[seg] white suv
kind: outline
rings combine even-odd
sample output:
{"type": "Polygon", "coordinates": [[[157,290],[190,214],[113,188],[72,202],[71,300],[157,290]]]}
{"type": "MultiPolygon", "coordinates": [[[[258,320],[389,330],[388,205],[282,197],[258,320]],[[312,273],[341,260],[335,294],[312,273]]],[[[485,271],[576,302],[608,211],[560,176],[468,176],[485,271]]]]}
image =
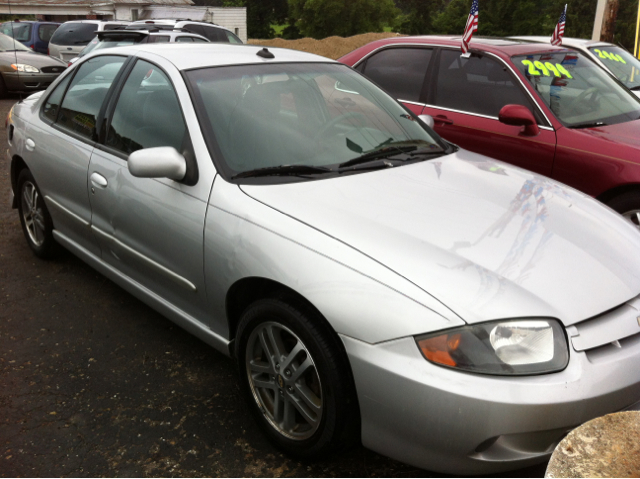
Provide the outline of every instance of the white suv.
{"type": "Polygon", "coordinates": [[[203,36],[207,38],[212,42],[220,42],[241,44],[243,43],[238,36],[226,28],[212,23],[195,21],[180,19],[154,19],[152,20],[140,20],[130,23],[126,28],[127,30],[136,29],[148,29],[154,27],[160,29],[183,29],[203,36]]]}
{"type": "Polygon", "coordinates": [[[78,60],[91,52],[102,49],[146,43],[175,43],[173,42],[205,43],[210,41],[203,36],[182,30],[162,30],[154,29],[150,31],[144,30],[137,31],[127,30],[104,31],[99,32],[95,38],[75,57],[69,61],[68,66],[70,66],[78,60]]]}
{"type": "Polygon", "coordinates": [[[83,20],[73,20],[62,24],[54,33],[50,40],[48,50],[49,55],[60,59],[67,62],[72,58],[76,57],[95,36],[98,31],[121,29],[131,22],[121,21],[83,20]]]}

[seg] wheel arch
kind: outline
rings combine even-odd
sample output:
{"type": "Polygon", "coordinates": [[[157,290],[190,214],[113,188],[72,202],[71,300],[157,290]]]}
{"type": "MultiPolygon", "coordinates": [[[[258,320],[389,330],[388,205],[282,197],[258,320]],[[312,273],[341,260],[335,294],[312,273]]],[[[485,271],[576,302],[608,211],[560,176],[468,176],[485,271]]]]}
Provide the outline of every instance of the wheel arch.
{"type": "Polygon", "coordinates": [[[14,194],[13,200],[11,206],[14,209],[18,207],[18,203],[17,184],[20,173],[23,169],[28,169],[26,162],[18,155],[14,155],[11,160],[10,174],[10,178],[12,190],[14,194]]]}
{"type": "Polygon", "coordinates": [[[325,323],[331,330],[335,332],[323,315],[311,302],[298,292],[283,284],[267,278],[261,277],[246,277],[237,281],[231,286],[227,292],[225,303],[225,307],[229,330],[229,337],[231,341],[235,340],[238,327],[242,314],[248,306],[260,299],[275,298],[280,299],[293,305],[301,306],[306,309],[312,309],[325,323]]]}
{"type": "Polygon", "coordinates": [[[613,199],[623,194],[627,193],[631,191],[636,191],[640,192],[640,183],[630,183],[626,184],[620,185],[603,192],[595,198],[602,203],[606,204],[613,199]]]}
{"type": "Polygon", "coordinates": [[[282,283],[263,277],[246,277],[235,282],[227,291],[225,308],[228,322],[230,343],[229,348],[231,356],[235,359],[235,346],[238,326],[245,310],[253,303],[261,299],[278,299],[307,313],[312,313],[314,317],[321,321],[323,330],[334,336],[333,341],[344,361],[349,386],[355,400],[351,406],[355,418],[351,427],[346,429],[343,433],[343,438],[348,442],[361,442],[361,424],[360,403],[351,364],[344,344],[335,330],[321,312],[307,299],[303,295],[282,283]]]}

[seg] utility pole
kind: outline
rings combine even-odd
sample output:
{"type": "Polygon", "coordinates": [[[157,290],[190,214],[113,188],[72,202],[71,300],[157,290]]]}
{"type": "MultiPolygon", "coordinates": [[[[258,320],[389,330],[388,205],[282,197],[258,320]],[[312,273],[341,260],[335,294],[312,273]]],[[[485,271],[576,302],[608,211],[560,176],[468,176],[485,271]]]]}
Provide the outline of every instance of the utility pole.
{"type": "Polygon", "coordinates": [[[619,5],[619,0],[598,0],[592,39],[609,42],[613,42],[615,27],[619,5]]]}

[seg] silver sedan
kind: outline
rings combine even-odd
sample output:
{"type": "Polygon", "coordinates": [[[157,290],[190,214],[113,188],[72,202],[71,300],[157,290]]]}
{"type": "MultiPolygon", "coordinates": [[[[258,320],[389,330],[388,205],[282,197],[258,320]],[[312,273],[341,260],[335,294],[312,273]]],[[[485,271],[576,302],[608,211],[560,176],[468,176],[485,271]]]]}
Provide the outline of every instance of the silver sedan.
{"type": "Polygon", "coordinates": [[[109,278],[239,364],[241,387],[258,423],[277,446],[296,457],[313,458],[361,441],[366,447],[420,467],[457,474],[473,474],[512,469],[543,461],[568,431],[595,416],[640,405],[640,232],[629,222],[589,197],[544,177],[464,150],[442,140],[428,127],[429,119],[416,117],[358,73],[341,64],[306,53],[250,46],[173,44],[110,49],[84,57],[45,91],[16,104],[8,119],[12,187],[27,243],[37,256],[50,257],[62,245],[109,278]]]}

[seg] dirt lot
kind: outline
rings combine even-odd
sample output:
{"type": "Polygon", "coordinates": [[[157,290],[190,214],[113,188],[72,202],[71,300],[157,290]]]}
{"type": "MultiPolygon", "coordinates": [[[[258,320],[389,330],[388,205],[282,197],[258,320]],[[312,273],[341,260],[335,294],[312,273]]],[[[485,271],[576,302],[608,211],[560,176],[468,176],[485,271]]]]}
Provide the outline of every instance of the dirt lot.
{"type": "Polygon", "coordinates": [[[399,34],[393,33],[368,33],[345,38],[336,36],[326,38],[321,40],[317,40],[310,38],[306,38],[295,40],[286,40],[279,38],[268,40],[250,39],[248,43],[273,47],[285,48],[304,51],[334,59],[337,59],[354,50],[373,41],[393,37],[399,36],[399,34]]]}
{"type": "MultiPolygon", "coordinates": [[[[280,454],[259,432],[239,394],[234,363],[179,328],[68,253],[48,262],[37,259],[26,246],[16,211],[9,208],[9,161],[3,153],[0,157],[0,477],[183,477],[242,476],[351,477],[408,476],[431,477],[435,474],[398,463],[360,447],[323,461],[303,463],[280,454]]],[[[545,465],[513,472],[505,476],[542,477],[545,465]]],[[[15,99],[0,101],[0,118],[4,119],[15,99]]],[[[0,133],[0,151],[7,151],[5,132],[0,133]]]]}

